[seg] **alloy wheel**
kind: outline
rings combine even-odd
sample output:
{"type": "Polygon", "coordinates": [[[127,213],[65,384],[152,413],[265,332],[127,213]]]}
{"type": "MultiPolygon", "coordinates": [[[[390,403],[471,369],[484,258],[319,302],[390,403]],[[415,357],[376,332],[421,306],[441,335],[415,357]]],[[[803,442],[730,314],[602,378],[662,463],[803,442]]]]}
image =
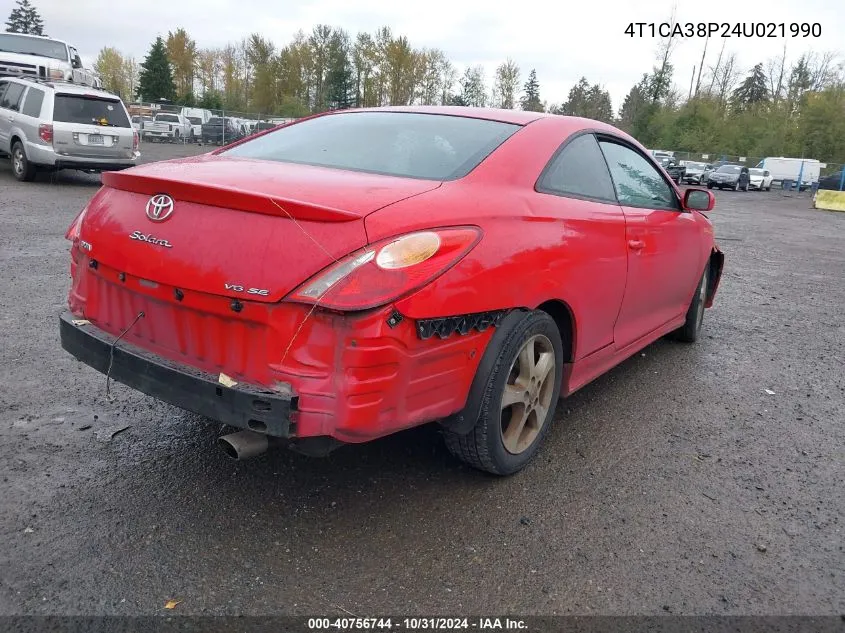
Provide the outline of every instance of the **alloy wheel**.
{"type": "Polygon", "coordinates": [[[16,174],[19,175],[23,174],[24,170],[24,157],[22,148],[18,148],[14,151],[13,158],[13,168],[16,174]]]}
{"type": "Polygon", "coordinates": [[[501,403],[501,422],[500,426],[502,442],[508,452],[516,455],[524,452],[533,444],[546,421],[552,402],[556,372],[555,350],[551,342],[545,335],[539,334],[528,339],[523,345],[511,366],[505,385],[501,403]]]}

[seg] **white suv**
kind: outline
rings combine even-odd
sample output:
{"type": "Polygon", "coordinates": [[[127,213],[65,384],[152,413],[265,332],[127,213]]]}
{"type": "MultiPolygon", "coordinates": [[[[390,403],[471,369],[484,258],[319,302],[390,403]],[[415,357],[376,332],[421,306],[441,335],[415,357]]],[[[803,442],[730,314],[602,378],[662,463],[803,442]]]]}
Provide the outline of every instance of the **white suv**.
{"type": "Polygon", "coordinates": [[[23,181],[33,181],[38,170],[74,169],[92,172],[119,170],[134,166],[139,155],[137,132],[132,128],[127,110],[119,97],[110,93],[69,83],[35,81],[27,79],[1,78],[0,83],[0,154],[11,156],[14,176],[23,181]]]}

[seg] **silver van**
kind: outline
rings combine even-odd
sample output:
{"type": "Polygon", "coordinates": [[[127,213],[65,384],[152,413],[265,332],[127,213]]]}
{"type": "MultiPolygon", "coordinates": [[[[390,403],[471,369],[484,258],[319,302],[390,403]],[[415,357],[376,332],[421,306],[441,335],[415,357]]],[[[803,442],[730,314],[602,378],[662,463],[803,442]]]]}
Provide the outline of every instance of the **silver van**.
{"type": "Polygon", "coordinates": [[[104,91],[69,83],[41,81],[17,78],[0,78],[0,154],[11,156],[14,176],[19,180],[32,181],[38,170],[74,169],[94,172],[119,170],[135,166],[138,156],[139,137],[132,126],[127,110],[119,97],[104,91]]]}

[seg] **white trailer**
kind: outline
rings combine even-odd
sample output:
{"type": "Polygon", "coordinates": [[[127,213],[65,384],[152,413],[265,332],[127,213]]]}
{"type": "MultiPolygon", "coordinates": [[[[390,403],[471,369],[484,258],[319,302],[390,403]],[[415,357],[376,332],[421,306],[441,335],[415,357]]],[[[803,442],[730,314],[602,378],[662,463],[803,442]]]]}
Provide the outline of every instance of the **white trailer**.
{"type": "Polygon", "coordinates": [[[774,181],[782,182],[787,179],[797,183],[800,175],[801,183],[801,188],[809,187],[814,183],[819,181],[821,166],[819,161],[814,159],[777,157],[766,157],[755,166],[758,168],[765,169],[769,171],[774,181]]]}

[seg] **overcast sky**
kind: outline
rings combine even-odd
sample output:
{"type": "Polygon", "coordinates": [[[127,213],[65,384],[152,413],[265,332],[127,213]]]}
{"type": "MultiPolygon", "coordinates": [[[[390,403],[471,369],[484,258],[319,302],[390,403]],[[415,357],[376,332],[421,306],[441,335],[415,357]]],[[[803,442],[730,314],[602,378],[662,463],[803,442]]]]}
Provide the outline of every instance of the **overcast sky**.
{"type": "MultiPolygon", "coordinates": [[[[698,0],[591,0],[571,2],[500,2],[496,0],[427,0],[417,5],[399,0],[304,0],[300,2],[260,0],[151,0],[123,2],[119,0],[32,0],[43,16],[47,33],[76,45],[88,66],[103,46],[112,46],[142,61],[154,37],[183,26],[201,47],[218,47],[256,32],[283,46],[299,28],[308,32],[315,24],[326,23],[355,33],[389,25],[395,34],[406,34],[414,47],[441,47],[461,72],[468,65],[482,64],[487,71],[489,89],[494,67],[509,55],[522,67],[524,79],[531,67],[536,68],[543,98],[550,103],[564,102],[570,88],[582,76],[609,89],[616,110],[632,85],[654,64],[658,40],[649,36],[633,38],[623,33],[630,22],[666,22],[675,5],[678,22],[820,22],[822,31],[821,38],[728,38],[725,51],[736,51],[743,71],[770,57],[778,56],[786,43],[788,57],[794,59],[807,50],[845,52],[845,4],[839,0],[761,0],[757,2],[698,0]]],[[[674,54],[676,86],[686,95],[694,65],[698,64],[705,40],[698,37],[681,41],[674,54]]],[[[708,45],[707,58],[714,64],[723,40],[714,36],[708,45]]],[[[11,7],[13,0],[0,0],[0,7],[11,7]]]]}

